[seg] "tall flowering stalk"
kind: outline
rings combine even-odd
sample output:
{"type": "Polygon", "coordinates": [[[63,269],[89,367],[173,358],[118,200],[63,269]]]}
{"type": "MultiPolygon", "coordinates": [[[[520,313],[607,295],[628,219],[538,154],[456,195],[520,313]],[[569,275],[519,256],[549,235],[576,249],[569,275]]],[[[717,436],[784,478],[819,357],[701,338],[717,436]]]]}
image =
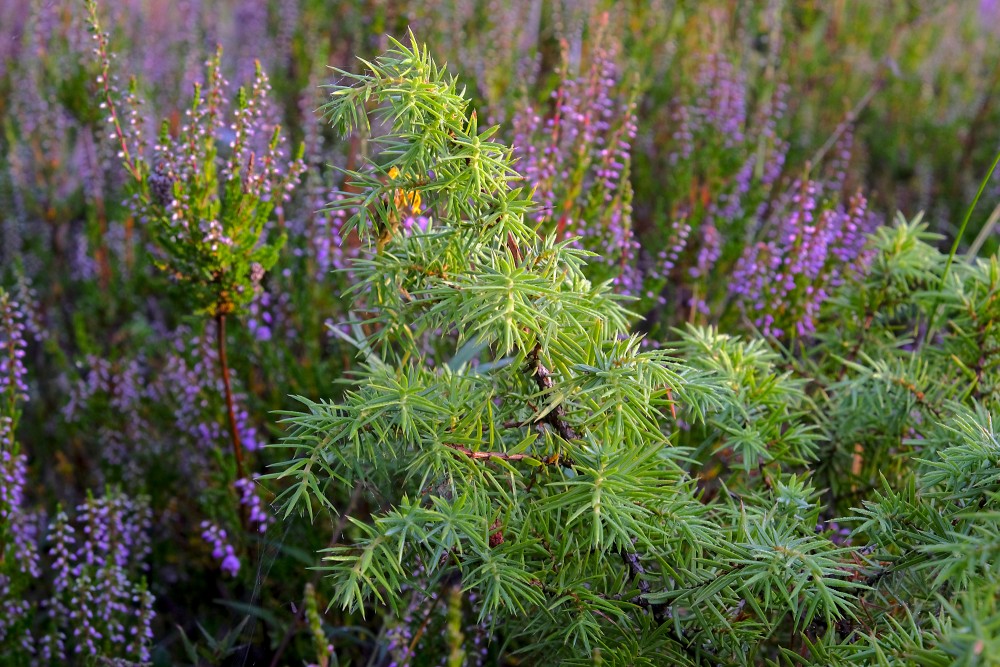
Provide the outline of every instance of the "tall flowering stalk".
{"type": "Polygon", "coordinates": [[[48,555],[52,558],[53,594],[47,604],[48,632],[41,640],[44,655],[50,660],[64,661],[72,656],[116,656],[146,662],[150,659],[151,630],[153,597],[140,573],[142,564],[149,555],[150,510],[145,499],[133,499],[114,491],[102,498],[91,497],[78,506],[75,522],[64,512],[59,512],[51,525],[48,555]]]}
{"type": "Polygon", "coordinates": [[[243,450],[232,389],[226,344],[227,316],[241,313],[260,290],[261,279],[277,260],[286,235],[272,223],[274,211],[287,199],[303,171],[302,148],[289,160],[279,125],[269,122],[267,95],[271,87],[258,62],[250,89],[239,88],[230,123],[224,120],[225,81],[221,73],[221,51],[206,63],[205,86],[197,85],[182,126],[175,131],[165,121],[157,143],[149,151],[139,134],[129,134],[122,123],[118,96],[108,84],[110,73],[109,38],[101,29],[95,0],[86,3],[101,70],[99,81],[116,139],[121,145],[120,157],[131,178],[132,205],[145,223],[156,246],[156,264],[167,275],[194,312],[212,317],[216,326],[217,354],[223,384],[237,479],[246,477],[243,450]]]}
{"type": "Polygon", "coordinates": [[[600,279],[613,278],[622,292],[633,293],[639,289],[633,267],[638,245],[633,235],[631,213],[632,190],[629,179],[632,145],[636,135],[636,110],[635,89],[625,77],[618,62],[618,47],[608,30],[608,16],[604,13],[594,22],[595,37],[586,65],[577,74],[573,70],[568,43],[563,43],[563,57],[558,87],[552,91],[550,103],[539,108],[530,103],[523,104],[513,118],[513,143],[518,169],[533,193],[539,207],[529,217],[546,232],[554,231],[559,239],[580,237],[579,246],[600,253],[606,264],[590,266],[600,279]]]}
{"type": "Polygon", "coordinates": [[[824,202],[823,186],[815,181],[798,182],[779,205],[765,240],[747,247],[736,267],[731,284],[732,293],[748,318],[766,336],[799,338],[813,334],[821,306],[828,300],[850,271],[863,268],[865,261],[864,247],[866,236],[874,227],[874,221],[867,209],[867,199],[858,192],[846,204],[824,202]]]}
{"type": "Polygon", "coordinates": [[[27,343],[24,336],[25,330],[25,318],[18,303],[4,290],[0,289],[0,415],[11,420],[11,431],[16,425],[17,404],[28,399],[24,359],[27,343]]]}
{"type": "Polygon", "coordinates": [[[23,361],[26,346],[24,316],[18,303],[0,287],[0,657],[7,653],[5,640],[8,635],[21,637],[14,650],[33,651],[34,638],[26,625],[34,608],[26,596],[34,581],[40,576],[38,548],[33,517],[24,509],[24,491],[27,473],[27,461],[14,437],[20,412],[19,404],[28,398],[25,379],[26,371],[23,361]]]}

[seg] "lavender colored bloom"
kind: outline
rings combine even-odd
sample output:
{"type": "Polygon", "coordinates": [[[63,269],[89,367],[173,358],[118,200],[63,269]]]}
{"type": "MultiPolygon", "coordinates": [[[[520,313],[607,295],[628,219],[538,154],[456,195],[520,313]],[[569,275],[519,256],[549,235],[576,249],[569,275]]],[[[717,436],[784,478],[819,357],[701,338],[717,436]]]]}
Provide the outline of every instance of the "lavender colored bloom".
{"type": "Polygon", "coordinates": [[[612,277],[618,290],[627,293],[640,293],[642,276],[634,267],[638,244],[633,234],[631,216],[631,188],[628,178],[632,149],[636,134],[635,106],[622,79],[617,62],[617,46],[607,38],[604,23],[596,25],[598,36],[589,55],[588,67],[574,76],[573,53],[565,52],[560,84],[551,94],[551,107],[547,112],[525,103],[514,115],[513,146],[519,169],[539,206],[532,216],[534,221],[552,231],[561,239],[580,237],[575,245],[599,252],[604,260],[604,271],[612,277]]]}
{"type": "Polygon", "coordinates": [[[136,481],[143,477],[147,457],[163,455],[167,446],[173,439],[154,428],[149,419],[153,397],[163,380],[152,376],[154,372],[144,357],[114,361],[88,355],[80,364],[79,378],[68,386],[68,400],[63,408],[63,416],[68,424],[76,426],[97,446],[99,456],[107,465],[117,469],[126,481],[136,481]],[[90,423],[100,424],[98,429],[86,428],[90,423]]]}
{"type": "Polygon", "coordinates": [[[240,502],[242,506],[246,507],[249,515],[249,520],[251,524],[256,524],[258,532],[264,533],[272,519],[265,509],[261,498],[257,495],[255,482],[257,475],[252,479],[239,479],[234,482],[234,486],[240,492],[240,502]]]}
{"type": "Polygon", "coordinates": [[[226,554],[220,565],[221,570],[233,577],[237,576],[240,566],[240,560],[237,558],[231,545],[227,545],[226,550],[227,548],[226,554]]]}
{"type": "Polygon", "coordinates": [[[25,456],[16,453],[16,444],[13,438],[13,419],[0,413],[0,643],[12,632],[16,632],[21,636],[20,647],[29,654],[34,653],[34,637],[28,628],[23,626],[29,621],[34,605],[25,597],[24,586],[32,587],[32,582],[41,576],[41,571],[34,515],[26,511],[24,504],[24,490],[27,470],[25,456]]]}
{"type": "Polygon", "coordinates": [[[23,492],[27,476],[27,468],[25,456],[17,454],[11,454],[4,442],[13,439],[5,432],[9,427],[9,420],[0,417],[0,430],[0,444],[5,445],[0,452],[0,526],[6,526],[7,544],[8,555],[16,565],[17,570],[34,578],[40,577],[41,573],[37,543],[36,529],[31,515],[25,511],[23,492]]]}
{"type": "Polygon", "coordinates": [[[5,414],[11,417],[15,403],[28,400],[28,389],[25,378],[26,372],[24,361],[27,344],[24,336],[25,328],[25,318],[20,306],[6,291],[0,290],[0,415],[5,414]]]}
{"type": "Polygon", "coordinates": [[[73,523],[65,512],[60,512],[50,527],[49,552],[52,562],[54,594],[45,607],[55,627],[42,640],[43,650],[53,657],[63,660],[69,655],[107,655],[110,646],[113,655],[147,661],[151,636],[149,625],[153,616],[151,595],[142,581],[133,580],[150,552],[149,531],[151,516],[146,499],[132,499],[118,492],[99,499],[90,498],[78,507],[77,519],[73,523]]]}
{"type": "MultiPolygon", "coordinates": [[[[172,405],[175,416],[174,427],[196,448],[190,453],[195,459],[193,465],[199,460],[197,452],[205,453],[214,447],[228,452],[229,434],[221,418],[223,414],[224,386],[218,370],[219,366],[216,346],[213,339],[214,333],[207,333],[203,336],[194,336],[186,329],[179,329],[172,334],[171,350],[159,375],[159,381],[149,385],[146,397],[151,402],[172,405]]],[[[262,445],[245,406],[248,398],[246,394],[234,388],[237,423],[244,449],[255,451],[262,445]]],[[[231,381],[235,387],[236,381],[232,377],[231,381]]]]}
{"type": "Polygon", "coordinates": [[[202,539],[212,547],[212,558],[221,561],[220,570],[232,577],[236,577],[240,568],[240,562],[232,545],[227,542],[227,533],[224,529],[208,521],[203,521],[201,525],[202,529],[202,539]]]}
{"type": "Polygon", "coordinates": [[[823,186],[813,181],[797,183],[776,209],[768,239],[746,249],[734,272],[731,288],[752,323],[768,336],[783,337],[787,335],[808,336],[815,330],[815,323],[821,306],[849,272],[863,267],[865,235],[873,226],[865,198],[858,192],[846,206],[823,204],[823,186]]]}

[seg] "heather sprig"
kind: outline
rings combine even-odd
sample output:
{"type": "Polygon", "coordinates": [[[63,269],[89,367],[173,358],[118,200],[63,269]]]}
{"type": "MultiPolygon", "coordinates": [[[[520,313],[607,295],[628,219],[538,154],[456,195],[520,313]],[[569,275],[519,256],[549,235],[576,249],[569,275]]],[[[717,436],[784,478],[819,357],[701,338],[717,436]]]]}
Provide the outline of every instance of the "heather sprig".
{"type": "Polygon", "coordinates": [[[539,106],[524,101],[513,118],[513,146],[517,160],[516,167],[533,193],[537,207],[528,217],[547,234],[552,233],[559,239],[574,239],[580,247],[597,252],[607,266],[599,272],[600,262],[592,262],[588,269],[595,281],[613,278],[619,292],[636,296],[641,290],[635,265],[638,259],[638,245],[632,226],[630,167],[632,147],[636,136],[636,85],[622,70],[618,45],[608,28],[608,14],[595,17],[594,35],[586,63],[575,72],[564,42],[557,88],[550,93],[550,102],[539,106]]]}
{"type": "Polygon", "coordinates": [[[226,530],[208,521],[202,521],[201,528],[203,529],[202,538],[212,549],[212,557],[220,562],[220,569],[231,577],[235,577],[238,573],[240,568],[240,561],[232,544],[228,543],[226,530]]]}
{"type": "MultiPolygon", "coordinates": [[[[256,294],[265,272],[273,266],[286,237],[271,224],[273,212],[286,200],[304,168],[301,146],[292,158],[286,158],[280,126],[270,122],[265,111],[270,85],[259,64],[249,89],[240,87],[233,107],[232,122],[224,121],[225,81],[221,72],[221,50],[205,64],[204,86],[197,84],[183,123],[175,132],[166,121],[151,152],[137,130],[126,132],[121,117],[119,96],[110,86],[109,36],[102,31],[95,0],[88,1],[89,23],[97,43],[96,52],[102,68],[97,83],[104,88],[104,101],[120,147],[119,157],[131,177],[132,205],[144,220],[160,250],[156,263],[177,287],[194,312],[215,316],[241,312],[256,294]]],[[[138,127],[142,124],[135,121],[134,83],[125,102],[133,111],[127,127],[138,127]]]]}
{"type": "Polygon", "coordinates": [[[825,203],[822,185],[813,181],[795,183],[768,218],[771,225],[766,231],[766,239],[748,246],[734,269],[731,292],[747,317],[765,336],[800,338],[814,333],[820,308],[851,271],[863,271],[866,260],[864,249],[866,234],[874,229],[875,224],[867,209],[867,201],[861,193],[854,194],[847,203],[825,203]]]}
{"type": "Polygon", "coordinates": [[[234,481],[234,486],[239,493],[241,505],[245,507],[248,514],[248,519],[251,525],[256,525],[257,532],[262,533],[266,532],[267,528],[271,521],[271,518],[264,506],[263,502],[256,490],[256,478],[252,479],[241,479],[234,481]]]}
{"type": "Polygon", "coordinates": [[[28,390],[26,382],[26,369],[24,363],[27,344],[25,337],[25,314],[19,304],[7,291],[0,288],[0,418],[9,419],[11,432],[15,429],[18,415],[17,405],[22,402],[28,400],[28,390]]]}
{"type": "Polygon", "coordinates": [[[24,337],[25,327],[22,306],[12,299],[6,290],[0,287],[0,611],[0,656],[15,659],[31,654],[34,650],[35,637],[31,625],[36,604],[28,595],[41,575],[37,523],[37,518],[26,504],[27,472],[27,458],[16,439],[16,431],[21,413],[21,404],[28,399],[24,358],[27,342],[24,337]]]}
{"type": "Polygon", "coordinates": [[[46,634],[42,641],[48,647],[49,659],[63,661],[76,656],[99,656],[130,658],[142,662],[149,661],[151,640],[150,625],[153,618],[152,597],[143,578],[143,564],[149,555],[150,512],[145,498],[132,499],[119,493],[112,492],[101,498],[90,497],[78,507],[75,522],[64,512],[59,512],[49,528],[49,555],[53,560],[53,596],[46,604],[46,634]]]}
{"type": "Polygon", "coordinates": [[[24,315],[6,291],[0,289],[0,333],[7,356],[0,379],[4,401],[0,405],[0,607],[5,611],[0,624],[0,655],[16,662],[40,658],[44,664],[65,660],[72,655],[127,657],[146,662],[150,657],[152,597],[143,582],[133,584],[150,552],[148,532],[151,516],[146,499],[133,499],[114,491],[97,500],[91,496],[77,508],[76,526],[60,511],[45,537],[40,529],[43,514],[29,507],[25,491],[28,478],[27,459],[15,438],[21,402],[27,399],[24,377],[24,315]],[[43,574],[52,571],[52,592],[42,586],[43,574]]]}
{"type": "MultiPolygon", "coordinates": [[[[165,334],[155,347],[139,357],[108,359],[89,354],[67,380],[68,396],[62,412],[71,434],[87,446],[90,456],[101,463],[107,476],[132,488],[140,488],[148,482],[151,462],[167,457],[174,461],[173,467],[186,482],[178,488],[195,497],[204,483],[216,452],[227,451],[230,435],[227,430],[225,385],[218,373],[217,342],[210,328],[198,335],[186,326],[165,334]],[[100,429],[88,429],[90,423],[101,423],[100,429]]],[[[250,398],[234,376],[230,379],[236,424],[242,444],[249,453],[259,449],[261,436],[249,412],[250,398]]]]}
{"type": "Polygon", "coordinates": [[[264,274],[275,264],[285,236],[271,228],[271,214],[296,184],[303,165],[298,157],[282,167],[280,127],[266,125],[263,110],[268,83],[259,67],[250,92],[239,90],[231,124],[225,127],[220,107],[223,83],[219,70],[220,53],[209,63],[205,91],[198,88],[179,135],[173,136],[165,129],[155,147],[154,169],[145,184],[139,184],[138,203],[165,255],[157,263],[183,291],[196,311],[214,316],[241,312],[257,293],[264,274]],[[220,135],[226,130],[232,131],[228,159],[218,158],[220,135]],[[258,151],[253,150],[254,139],[266,134],[269,138],[258,151]]]}

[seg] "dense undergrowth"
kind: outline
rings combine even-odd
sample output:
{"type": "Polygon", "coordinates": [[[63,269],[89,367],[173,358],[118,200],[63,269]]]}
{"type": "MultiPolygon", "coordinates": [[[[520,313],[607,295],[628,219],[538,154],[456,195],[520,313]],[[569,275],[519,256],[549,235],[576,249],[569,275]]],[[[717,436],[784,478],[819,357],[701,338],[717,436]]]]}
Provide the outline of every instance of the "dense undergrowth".
{"type": "Polygon", "coordinates": [[[365,664],[990,665],[1000,657],[1000,529],[1000,374],[997,149],[997,11],[993,3],[379,2],[66,2],[0,3],[0,664],[365,664]]]}

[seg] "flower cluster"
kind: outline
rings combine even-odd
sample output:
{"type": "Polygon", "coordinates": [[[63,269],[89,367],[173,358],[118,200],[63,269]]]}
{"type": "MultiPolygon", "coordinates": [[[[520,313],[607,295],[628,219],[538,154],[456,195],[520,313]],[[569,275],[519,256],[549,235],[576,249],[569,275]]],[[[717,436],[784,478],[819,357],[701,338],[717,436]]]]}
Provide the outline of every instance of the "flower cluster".
{"type": "Polygon", "coordinates": [[[132,207],[145,220],[156,243],[157,263],[177,286],[193,310],[217,316],[240,311],[256,296],[262,275],[275,264],[285,235],[270,232],[273,212],[281,216],[281,205],[290,195],[305,168],[301,150],[289,159],[283,147],[284,139],[272,108],[266,100],[271,86],[258,62],[250,89],[239,88],[230,123],[223,121],[226,82],[221,71],[221,50],[205,64],[205,86],[196,86],[190,107],[185,111],[185,123],[175,130],[167,120],[153,149],[152,165],[146,163],[147,150],[142,135],[124,129],[120,117],[122,104],[134,109],[140,105],[107,85],[111,72],[108,35],[101,30],[95,2],[89,2],[89,22],[98,46],[96,51],[101,70],[98,80],[114,131],[111,135],[120,145],[119,157],[131,177],[132,207]]]}
{"type": "Polygon", "coordinates": [[[0,521],[2,542],[6,548],[6,552],[19,572],[37,578],[41,574],[37,544],[37,532],[33,515],[25,511],[24,492],[27,476],[26,457],[22,454],[13,454],[6,448],[11,438],[5,431],[4,425],[0,424],[0,521]]]}
{"type": "Polygon", "coordinates": [[[863,267],[865,259],[863,251],[866,236],[874,227],[874,219],[868,212],[866,199],[860,192],[852,196],[847,205],[825,203],[822,186],[814,181],[804,181],[796,184],[771,217],[767,240],[748,246],[736,268],[730,288],[753,323],[765,335],[780,338],[786,336],[804,337],[813,333],[820,308],[849,272],[863,267]]]}
{"type": "MultiPolygon", "coordinates": [[[[69,383],[68,400],[63,409],[63,418],[80,431],[80,435],[95,446],[95,454],[130,483],[138,483],[150,460],[162,456],[176,458],[179,467],[196,487],[198,482],[193,472],[208,467],[212,450],[226,451],[229,435],[221,418],[225,387],[218,373],[218,354],[213,336],[207,332],[202,336],[194,336],[184,327],[164,334],[165,340],[157,356],[113,361],[92,355],[83,359],[78,379],[69,383]],[[82,430],[89,423],[101,424],[97,430],[82,430]]],[[[251,452],[260,448],[259,435],[248,413],[248,396],[238,389],[234,392],[235,418],[244,447],[251,452]]]]}
{"type": "Polygon", "coordinates": [[[781,85],[751,108],[748,75],[720,52],[700,57],[692,77],[682,82],[669,105],[671,126],[656,128],[639,137],[644,152],[660,158],[660,164],[671,176],[663,185],[664,211],[656,216],[653,228],[646,231],[639,266],[643,288],[641,295],[653,314],[673,309],[675,317],[691,320],[698,316],[709,316],[713,306],[726,299],[729,286],[726,276],[758,219],[768,216],[768,205],[778,187],[789,145],[779,136],[778,125],[786,113],[786,88],[781,85]]]}
{"type": "Polygon", "coordinates": [[[34,649],[34,639],[29,625],[34,606],[26,594],[41,575],[41,569],[35,521],[35,516],[25,508],[23,491],[26,481],[27,467],[24,455],[10,453],[14,437],[10,430],[11,420],[0,415],[0,658],[3,654],[4,639],[9,635],[19,636],[18,646],[30,654],[34,649]]]}
{"type": "MultiPolygon", "coordinates": [[[[153,399],[168,402],[174,406],[175,426],[193,444],[206,450],[214,448],[224,451],[228,436],[220,419],[220,408],[224,403],[225,390],[218,371],[219,366],[216,342],[213,335],[207,332],[201,336],[192,336],[187,329],[177,331],[171,343],[171,353],[160,373],[161,381],[151,386],[153,399]]],[[[244,447],[251,452],[259,449],[261,444],[247,408],[248,396],[236,390],[233,395],[237,428],[244,447]]]]}
{"type": "Polygon", "coordinates": [[[256,490],[257,489],[256,474],[253,479],[249,479],[245,478],[236,480],[234,486],[240,495],[240,504],[245,508],[248,513],[248,519],[251,525],[256,525],[256,529],[260,533],[266,532],[268,526],[271,522],[272,518],[264,508],[264,504],[256,490]]]}
{"type": "Polygon", "coordinates": [[[13,408],[16,403],[28,400],[28,389],[25,379],[26,372],[24,361],[27,344],[25,337],[25,318],[20,306],[6,291],[0,289],[0,415],[6,415],[13,419],[13,408]]]}
{"type": "Polygon", "coordinates": [[[53,659],[65,660],[70,655],[117,655],[142,661],[149,661],[153,599],[139,573],[150,552],[149,532],[152,516],[147,502],[144,498],[132,499],[118,492],[99,499],[90,498],[78,507],[76,520],[72,522],[65,512],[60,512],[50,526],[49,555],[52,559],[53,595],[45,607],[54,627],[41,642],[53,659]]]}
{"type": "Polygon", "coordinates": [[[240,567],[240,561],[232,544],[227,541],[227,533],[225,529],[206,520],[201,523],[202,539],[212,547],[212,557],[220,562],[220,569],[233,578],[238,574],[240,567]]]}
{"type": "Polygon", "coordinates": [[[580,246],[599,252],[605,264],[603,277],[613,277],[621,293],[636,294],[641,288],[638,274],[632,269],[639,246],[632,229],[631,188],[628,176],[633,142],[636,136],[636,106],[631,89],[625,81],[617,61],[618,48],[607,32],[608,15],[602,15],[594,26],[596,34],[587,68],[577,74],[572,73],[569,54],[564,52],[558,87],[551,92],[551,106],[541,110],[526,102],[513,117],[513,145],[519,171],[533,192],[538,208],[532,216],[534,221],[562,238],[581,237],[580,246]]]}

